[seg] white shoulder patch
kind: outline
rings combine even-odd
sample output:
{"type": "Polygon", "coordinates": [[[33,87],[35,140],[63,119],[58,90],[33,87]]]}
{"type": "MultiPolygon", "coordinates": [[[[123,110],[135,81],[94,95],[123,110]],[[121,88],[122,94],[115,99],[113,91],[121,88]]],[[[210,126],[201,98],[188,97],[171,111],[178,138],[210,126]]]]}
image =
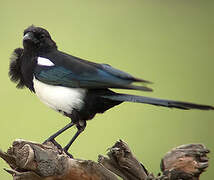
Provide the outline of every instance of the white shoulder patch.
{"type": "Polygon", "coordinates": [[[41,57],[38,57],[37,59],[37,63],[38,65],[47,66],[54,66],[54,63],[49,60],[49,59],[41,57]]]}

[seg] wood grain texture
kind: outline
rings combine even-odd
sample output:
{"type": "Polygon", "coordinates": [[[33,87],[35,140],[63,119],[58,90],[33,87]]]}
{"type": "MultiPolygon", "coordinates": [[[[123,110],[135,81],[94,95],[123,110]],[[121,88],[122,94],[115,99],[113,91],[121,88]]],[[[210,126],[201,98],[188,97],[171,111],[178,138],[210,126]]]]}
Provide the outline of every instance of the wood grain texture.
{"type": "Polygon", "coordinates": [[[18,139],[14,141],[6,153],[0,150],[0,157],[12,168],[4,170],[12,175],[13,180],[118,180],[118,176],[125,180],[181,180],[179,179],[188,180],[199,180],[200,174],[203,173],[208,166],[208,159],[207,154],[209,151],[203,144],[193,144],[183,145],[173,149],[164,156],[161,162],[161,168],[162,174],[160,173],[157,177],[147,171],[145,166],[138,161],[127,144],[121,140],[117,141],[112,147],[108,149],[107,158],[99,154],[98,163],[90,160],[85,160],[75,159],[65,153],[60,146],[55,142],[49,142],[45,144],[41,144],[34,142],[27,141],[18,139]]]}

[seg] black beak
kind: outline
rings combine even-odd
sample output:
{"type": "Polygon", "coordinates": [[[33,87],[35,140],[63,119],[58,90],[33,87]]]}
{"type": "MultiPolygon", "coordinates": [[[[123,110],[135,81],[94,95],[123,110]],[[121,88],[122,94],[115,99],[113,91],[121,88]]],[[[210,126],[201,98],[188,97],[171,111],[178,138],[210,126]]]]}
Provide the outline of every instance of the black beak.
{"type": "Polygon", "coordinates": [[[25,34],[23,38],[23,42],[25,43],[26,42],[31,42],[35,44],[39,43],[38,42],[38,40],[37,40],[32,32],[29,32],[25,34]]]}
{"type": "Polygon", "coordinates": [[[23,41],[26,41],[34,39],[34,37],[33,33],[29,32],[25,34],[23,38],[23,41]]]}

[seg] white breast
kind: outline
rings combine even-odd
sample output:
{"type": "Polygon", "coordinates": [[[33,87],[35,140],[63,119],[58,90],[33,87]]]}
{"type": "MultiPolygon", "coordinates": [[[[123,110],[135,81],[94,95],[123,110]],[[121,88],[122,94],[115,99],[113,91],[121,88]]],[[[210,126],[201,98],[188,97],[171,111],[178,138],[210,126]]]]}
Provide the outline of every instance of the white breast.
{"type": "Polygon", "coordinates": [[[86,90],[79,88],[70,88],[66,87],[49,85],[41,82],[34,77],[33,81],[34,85],[35,92],[36,94],[43,103],[57,111],[62,111],[68,113],[68,114],[71,113],[73,108],[78,109],[80,109],[83,105],[83,100],[85,96],[86,90]]]}

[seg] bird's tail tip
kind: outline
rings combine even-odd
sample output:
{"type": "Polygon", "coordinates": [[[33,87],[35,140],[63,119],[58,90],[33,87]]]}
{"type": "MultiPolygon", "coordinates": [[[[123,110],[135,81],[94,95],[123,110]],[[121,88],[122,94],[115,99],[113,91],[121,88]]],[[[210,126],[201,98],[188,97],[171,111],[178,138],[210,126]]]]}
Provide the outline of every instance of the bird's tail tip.
{"type": "Polygon", "coordinates": [[[135,82],[140,82],[148,84],[154,84],[152,83],[154,82],[150,81],[144,79],[138,78],[134,78],[135,82]]]}

